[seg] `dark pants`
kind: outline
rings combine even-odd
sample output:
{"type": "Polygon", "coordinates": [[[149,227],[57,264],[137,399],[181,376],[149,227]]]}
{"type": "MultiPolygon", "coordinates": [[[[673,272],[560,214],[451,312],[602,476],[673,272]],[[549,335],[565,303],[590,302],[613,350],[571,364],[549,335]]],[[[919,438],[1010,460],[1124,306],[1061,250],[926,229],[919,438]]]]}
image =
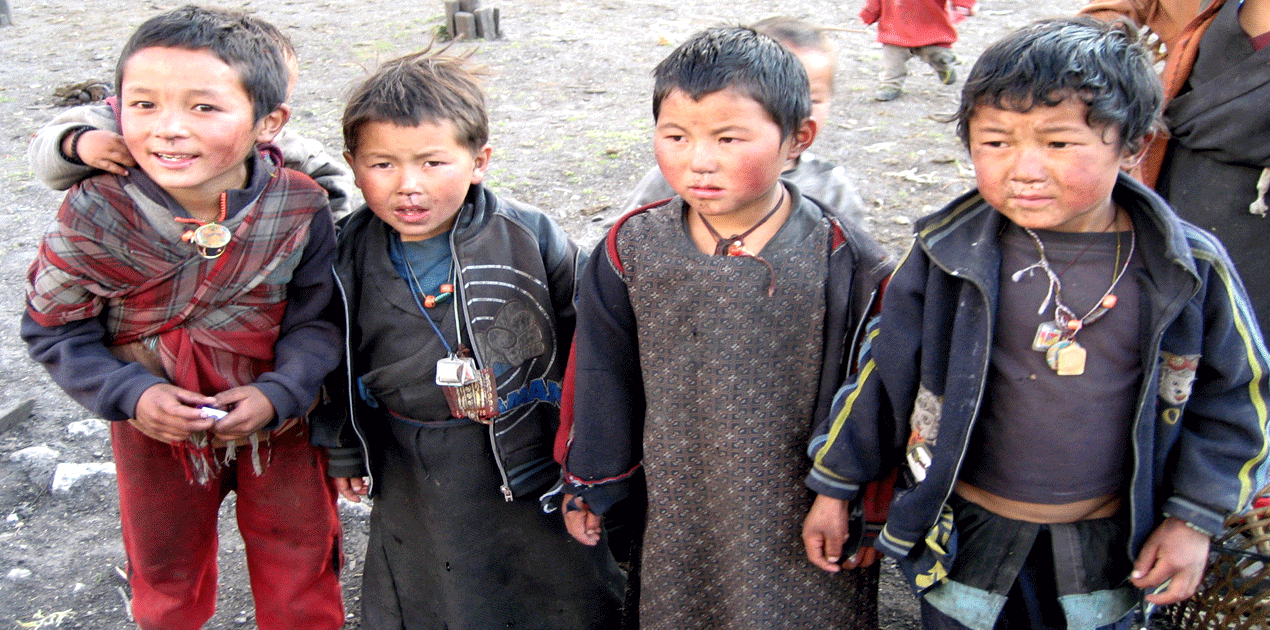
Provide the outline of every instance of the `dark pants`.
{"type": "MultiPolygon", "coordinates": [[[[237,492],[236,515],[245,546],[258,627],[264,630],[341,628],[345,620],[338,573],[342,560],[342,540],[334,487],[326,475],[326,452],[309,444],[306,426],[301,423],[259,445],[263,474],[254,473],[250,447],[240,447],[236,458],[213,473],[206,486],[188,480],[183,454],[166,443],[149,438],[125,421],[110,423],[117,471],[123,536],[128,562],[133,617],[142,630],[197,630],[214,613],[217,578],[217,523],[220,504],[231,490],[237,492]]],[[[217,449],[214,454],[223,461],[226,449],[217,449]]]]}
{"type": "MultiPolygon", "coordinates": [[[[1064,630],[1066,626],[1065,616],[1059,601],[1053,561],[1052,542],[1047,528],[1042,527],[1008,595],[1006,604],[994,626],[994,630],[1064,630]]],[[[921,616],[924,630],[968,630],[966,626],[936,609],[923,598],[921,602],[921,616]]],[[[1104,626],[1098,630],[1129,630],[1132,626],[1132,614],[1116,623],[1104,626]]]]}

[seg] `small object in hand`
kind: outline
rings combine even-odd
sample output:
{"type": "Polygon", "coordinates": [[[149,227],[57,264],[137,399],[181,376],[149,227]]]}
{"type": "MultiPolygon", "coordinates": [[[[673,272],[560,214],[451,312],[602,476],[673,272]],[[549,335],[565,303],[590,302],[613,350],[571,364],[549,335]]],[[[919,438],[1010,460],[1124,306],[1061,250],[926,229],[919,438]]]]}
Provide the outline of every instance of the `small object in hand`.
{"type": "Polygon", "coordinates": [[[202,406],[200,410],[203,417],[218,420],[222,419],[229,414],[227,411],[207,406],[202,406]]]}

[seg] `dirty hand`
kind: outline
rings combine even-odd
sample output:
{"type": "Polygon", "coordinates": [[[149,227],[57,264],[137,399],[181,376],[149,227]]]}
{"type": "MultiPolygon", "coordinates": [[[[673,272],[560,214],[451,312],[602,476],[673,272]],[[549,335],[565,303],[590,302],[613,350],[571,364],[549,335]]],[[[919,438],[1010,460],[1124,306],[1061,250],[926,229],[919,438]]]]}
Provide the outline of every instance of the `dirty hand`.
{"type": "Polygon", "coordinates": [[[366,495],[368,491],[368,486],[364,477],[335,477],[333,479],[335,487],[338,493],[350,502],[357,503],[361,503],[361,497],[366,495]]]}
{"type": "Polygon", "coordinates": [[[1210,538],[1207,534],[1193,529],[1180,519],[1168,518],[1151,533],[1135,563],[1130,577],[1133,584],[1139,588],[1149,590],[1168,582],[1168,586],[1163,592],[1147,595],[1144,600],[1157,605],[1167,605],[1181,601],[1194,594],[1201,580],[1208,558],[1210,538]]]}
{"type": "Polygon", "coordinates": [[[848,526],[850,515],[848,502],[818,494],[804,522],[802,536],[808,559],[819,568],[832,573],[839,572],[843,566],[853,569],[856,564],[845,566],[851,562],[859,563],[860,553],[846,563],[839,565],[843,548],[848,536],[848,526]]]}
{"type": "MultiPolygon", "coordinates": [[[[121,135],[107,130],[95,129],[82,134],[75,148],[78,156],[87,166],[123,176],[128,174],[127,168],[137,165],[127,148],[121,135]]],[[[63,155],[71,155],[69,146],[63,145],[63,155]]],[[[69,144],[69,137],[65,142],[69,144]]]]}
{"type": "Polygon", "coordinates": [[[567,530],[577,540],[583,544],[593,546],[599,542],[601,533],[602,517],[593,513],[582,499],[578,498],[575,504],[581,509],[568,510],[567,506],[575,500],[575,495],[565,494],[562,503],[562,511],[567,530]]]}
{"type": "Polygon", "coordinates": [[[162,442],[175,443],[188,439],[191,434],[212,428],[214,420],[204,417],[199,407],[214,404],[215,399],[166,383],[160,383],[147,388],[138,400],[133,417],[127,421],[148,437],[162,442]]]}
{"type": "Polygon", "coordinates": [[[216,436],[226,441],[243,438],[258,431],[274,418],[275,412],[271,402],[258,388],[249,385],[236,387],[216,394],[214,406],[228,411],[227,415],[216,422],[213,430],[216,436]]]}

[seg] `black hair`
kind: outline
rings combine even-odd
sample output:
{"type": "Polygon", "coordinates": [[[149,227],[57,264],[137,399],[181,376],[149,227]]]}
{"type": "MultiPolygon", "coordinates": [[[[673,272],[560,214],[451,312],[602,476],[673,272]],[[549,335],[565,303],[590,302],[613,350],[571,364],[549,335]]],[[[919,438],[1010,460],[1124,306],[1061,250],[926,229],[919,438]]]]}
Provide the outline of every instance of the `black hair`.
{"type": "Polygon", "coordinates": [[[427,49],[386,62],[353,93],[343,115],[342,124],[345,147],[350,153],[356,154],[361,126],[371,122],[384,122],[403,127],[413,127],[425,122],[436,124],[449,120],[456,128],[456,141],[475,154],[488,142],[489,130],[485,99],[475,71],[468,69],[466,56],[446,56],[443,49],[434,52],[430,45],[427,49]]]}
{"type": "Polygon", "coordinates": [[[1113,128],[1118,131],[1120,148],[1136,153],[1149,133],[1159,128],[1164,89],[1152,67],[1150,53],[1138,43],[1138,34],[1131,24],[1121,21],[1108,23],[1087,17],[1042,20],[1014,31],[985,50],[972,68],[962,90],[960,108],[955,116],[958,134],[964,145],[969,143],[969,122],[979,107],[985,106],[1025,113],[1038,105],[1055,106],[1074,96],[1087,106],[1086,122],[1094,128],[1113,128]]]}
{"type": "Polygon", "coordinates": [[[161,47],[208,51],[238,72],[243,89],[252,101],[254,120],[258,122],[285,102],[288,78],[284,55],[291,43],[276,28],[264,21],[242,13],[188,5],[151,18],[138,27],[125,45],[117,63],[115,81],[116,93],[121,92],[124,70],[127,62],[135,53],[144,48],[161,47]]]}
{"type": "Polygon", "coordinates": [[[732,89],[758,102],[780,128],[783,139],[790,137],[810,115],[811,105],[809,81],[804,67],[794,54],[771,37],[746,27],[720,27],[702,31],[683,43],[654,69],[653,119],[659,115],[661,102],[671,91],[680,90],[695,100],[726,89],[732,89]]]}

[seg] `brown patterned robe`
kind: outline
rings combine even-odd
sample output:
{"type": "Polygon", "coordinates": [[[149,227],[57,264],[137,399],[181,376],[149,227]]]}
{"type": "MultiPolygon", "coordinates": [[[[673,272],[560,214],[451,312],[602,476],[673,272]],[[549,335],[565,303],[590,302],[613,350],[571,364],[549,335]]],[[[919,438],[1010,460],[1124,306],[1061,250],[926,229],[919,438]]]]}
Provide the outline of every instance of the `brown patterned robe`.
{"type": "Polygon", "coordinates": [[[730,628],[876,628],[876,572],[857,570],[831,576],[806,561],[799,532],[813,496],[802,481],[810,465],[805,450],[811,430],[823,352],[826,282],[831,235],[830,226],[810,205],[802,205],[761,253],[775,273],[756,259],[706,256],[698,251],[686,235],[681,200],[631,218],[617,241],[636,322],[647,409],[643,437],[644,466],[649,480],[649,511],[642,558],[641,625],[647,629],[730,628]],[[766,295],[774,281],[775,297],[766,295]]]}

